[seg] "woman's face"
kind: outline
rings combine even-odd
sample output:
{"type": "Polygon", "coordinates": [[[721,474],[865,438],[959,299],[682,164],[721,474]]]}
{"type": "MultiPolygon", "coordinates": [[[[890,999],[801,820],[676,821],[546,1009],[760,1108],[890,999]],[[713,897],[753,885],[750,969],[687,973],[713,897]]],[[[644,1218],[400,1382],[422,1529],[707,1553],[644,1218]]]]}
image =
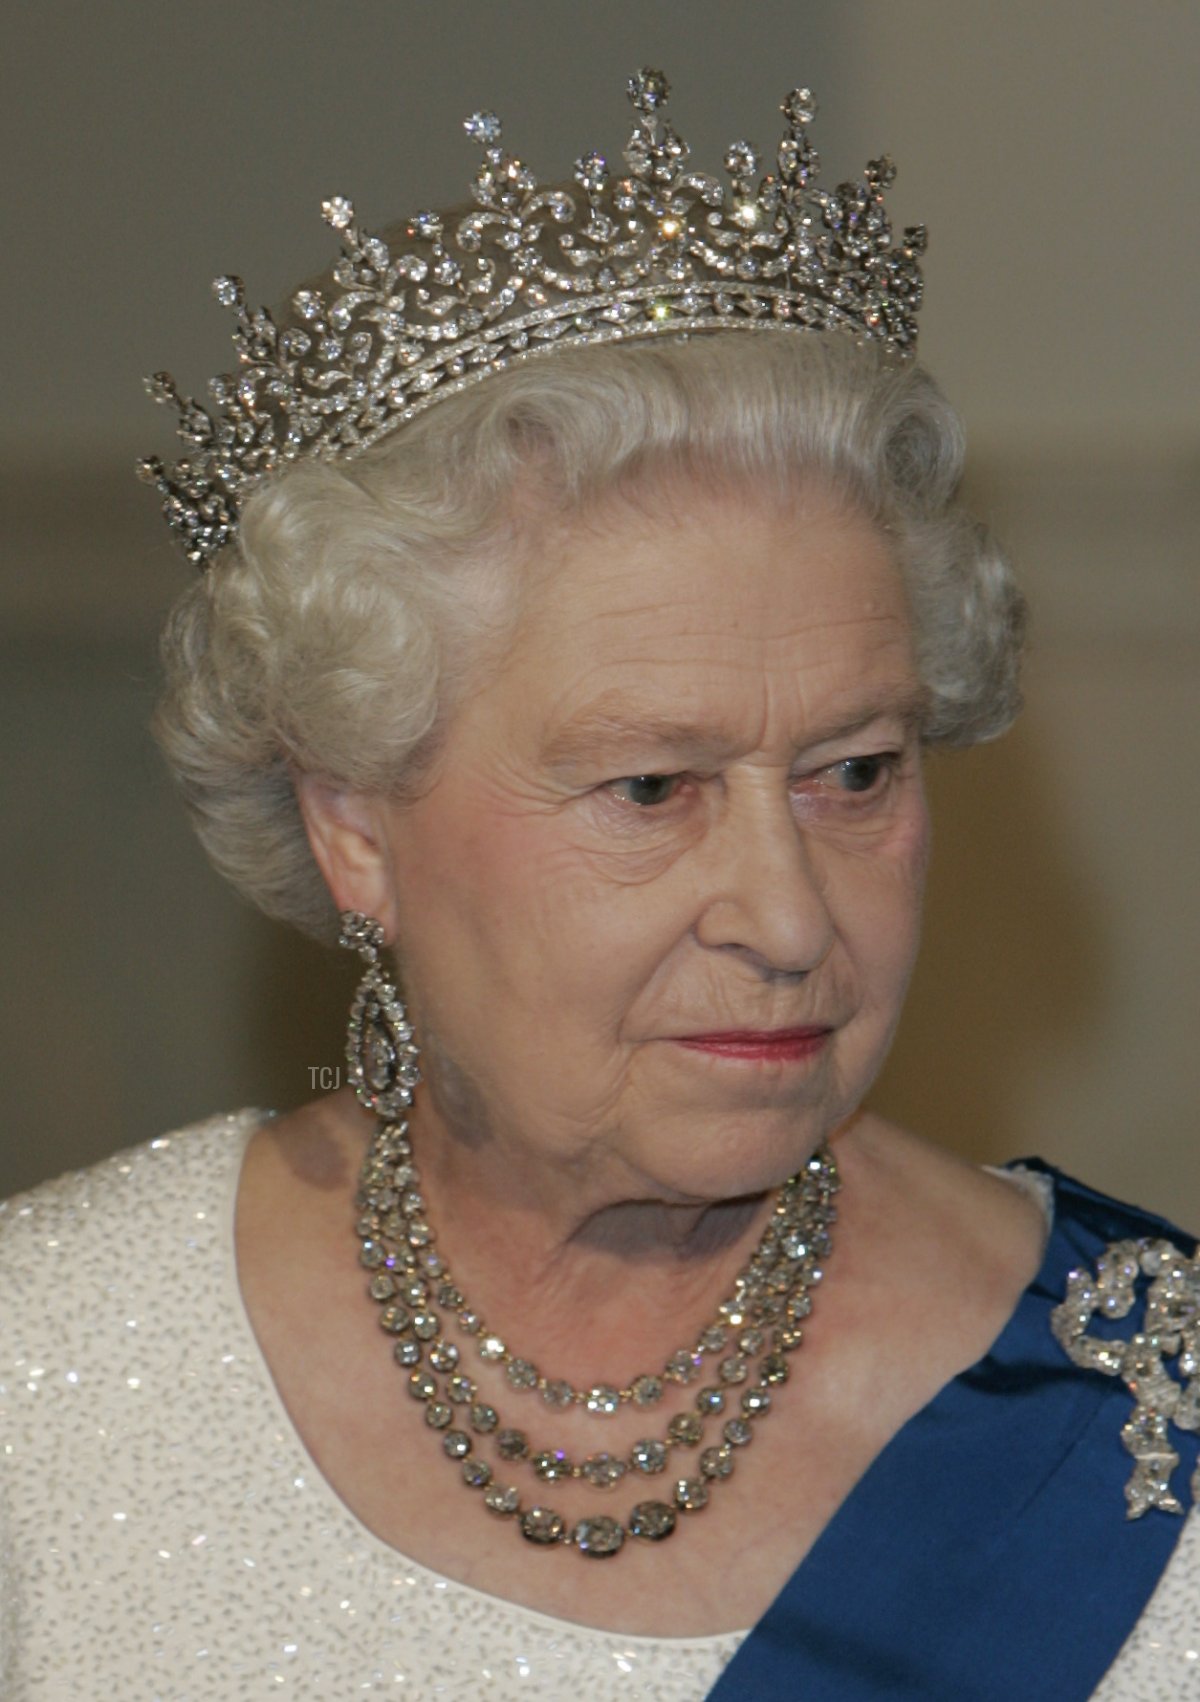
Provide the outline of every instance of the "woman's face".
{"type": "Polygon", "coordinates": [[[855,1109],[885,1056],[915,954],[927,834],[916,728],[921,699],[905,597],[887,537],[813,488],[784,504],[750,490],[738,497],[677,484],[637,506],[615,502],[543,545],[531,571],[526,613],[506,662],[455,718],[432,787],[417,802],[385,805],[383,821],[399,953],[433,1104],[464,1140],[537,1161],[568,1180],[579,1199],[719,1199],[773,1186],[855,1109]]]}

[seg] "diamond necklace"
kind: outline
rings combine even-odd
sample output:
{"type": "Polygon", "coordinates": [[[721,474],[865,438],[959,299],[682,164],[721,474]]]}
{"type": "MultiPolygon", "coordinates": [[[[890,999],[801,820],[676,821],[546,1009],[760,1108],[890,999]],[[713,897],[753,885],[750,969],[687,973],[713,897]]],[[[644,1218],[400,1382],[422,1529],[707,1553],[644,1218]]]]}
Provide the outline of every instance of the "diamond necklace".
{"type": "Polygon", "coordinates": [[[621,1551],[627,1535],[658,1542],[674,1533],[678,1516],[707,1506],[711,1487],[733,1475],[736,1451],[752,1443],[755,1423],[771,1410],[773,1390],[788,1379],[787,1355],[800,1345],[815,1286],[821,1281],[839,1182],[835,1161],[824,1146],[781,1188],[760,1242],[694,1348],[671,1355],[661,1375],[642,1374],[623,1388],[601,1382],[579,1391],[565,1379],[544,1377],[532,1362],[510,1352],[467,1301],[434,1241],[405,1120],[379,1122],[361,1172],[357,1200],[361,1264],[372,1273],[368,1292],[381,1305],[380,1324],[394,1338],[394,1357],[408,1372],[409,1394],[424,1404],[425,1418],[467,1486],[481,1492],[487,1511],[513,1522],[523,1538],[538,1546],[572,1546],[585,1556],[607,1557],[621,1551]],[[706,1357],[722,1354],[715,1383],[697,1391],[693,1411],[680,1411],[669,1421],[665,1437],[639,1439],[624,1458],[604,1450],[574,1464],[560,1448],[534,1448],[523,1430],[505,1425],[460,1366],[460,1353],[442,1327],[452,1316],[486,1361],[502,1366],[511,1388],[539,1392],[551,1408],[578,1404],[597,1417],[609,1416],[627,1402],[650,1407],[661,1399],[667,1383],[688,1384],[699,1376],[706,1357]],[[571,1523],[549,1505],[526,1506],[517,1487],[497,1482],[491,1466],[476,1454],[476,1438],[492,1436],[500,1461],[531,1469],[543,1483],[576,1478],[597,1489],[611,1489],[629,1473],[651,1476],[667,1471],[676,1449],[702,1446],[707,1420],[721,1415],[741,1384],[737,1415],[723,1420],[720,1443],[702,1448],[696,1474],[675,1476],[670,1498],[638,1501],[623,1522],[601,1513],[571,1523]]]}

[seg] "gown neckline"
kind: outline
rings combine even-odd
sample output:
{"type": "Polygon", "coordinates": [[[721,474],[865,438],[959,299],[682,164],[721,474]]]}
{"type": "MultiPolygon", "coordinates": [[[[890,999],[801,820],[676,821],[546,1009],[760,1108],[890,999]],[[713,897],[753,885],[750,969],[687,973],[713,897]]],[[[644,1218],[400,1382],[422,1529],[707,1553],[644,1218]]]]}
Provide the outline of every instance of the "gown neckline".
{"type": "MultiPolygon", "coordinates": [[[[253,1364],[291,1447],[304,1464],[306,1479],[359,1544],[393,1567],[399,1562],[441,1586],[464,1591],[474,1599],[534,1618],[544,1625],[568,1627],[573,1633],[638,1643],[685,1648],[735,1647],[750,1636],[755,1626],[697,1637],[648,1636],[595,1626],[549,1614],[437,1572],[378,1536],[340,1495],[318,1465],[293,1420],[255,1333],[240,1283],[235,1236],[237,1202],[246,1154],[252,1137],[275,1113],[249,1110],[242,1114],[241,1147],[232,1156],[222,1227],[229,1298],[243,1342],[242,1352],[253,1364]]],[[[905,1450],[911,1437],[935,1422],[960,1387],[986,1375],[989,1367],[1007,1360],[1016,1341],[1027,1334],[1027,1313],[1038,1295],[1044,1295],[1056,1276],[1060,1279],[1055,1294],[1061,1294],[1069,1261],[1055,1245],[1055,1173],[1037,1159],[1015,1161],[1003,1167],[984,1167],[992,1174],[1023,1188],[1043,1207],[1047,1222],[1046,1238],[1037,1272],[1017,1297],[1010,1315],[985,1353],[942,1385],[889,1439],[848,1492],[783,1586],[790,1590],[801,1578],[825,1570],[829,1556],[842,1546],[844,1531],[861,1523],[859,1508],[876,1498],[878,1483],[892,1474],[895,1458],[905,1450]]]]}

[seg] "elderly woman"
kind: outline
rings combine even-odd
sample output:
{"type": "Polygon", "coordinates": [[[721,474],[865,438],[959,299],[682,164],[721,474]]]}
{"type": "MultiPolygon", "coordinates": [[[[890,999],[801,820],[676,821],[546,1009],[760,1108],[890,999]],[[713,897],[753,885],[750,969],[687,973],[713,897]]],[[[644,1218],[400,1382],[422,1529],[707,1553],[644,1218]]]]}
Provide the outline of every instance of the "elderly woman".
{"type": "Polygon", "coordinates": [[[893,247],[882,207],[887,161],[830,197],[815,190],[807,95],[789,96],[778,170],[765,180],[745,143],[730,149],[731,190],[691,169],[661,114],[662,78],[640,74],[626,179],[585,156],[574,192],[541,189],[481,114],[467,126],[486,149],[471,213],[419,216],[388,243],[361,233],[347,202],[325,204],[345,251],[326,286],[299,292],[286,328],[248,310],[236,279],[217,286],[238,314],[243,376],[216,383],[217,420],[179,397],[189,458],[147,467],[202,574],[171,622],[160,735],[216,864],[266,910],[359,951],[366,972],[350,1018],[350,1090],[283,1116],[224,1116],[47,1187],[6,1210],[0,1342],[0,1667],[6,1697],[502,1696],[1114,1699],[1196,1693],[1197,1534],[1181,1514],[1179,1453],[1200,1415],[1164,1361],[1195,1370],[1196,1270],[1157,1222],[1035,1165],[982,1172],[862,1109],[896,1026],[917,943],[928,839],[922,749],[997,735],[1014,715],[1022,606],[1000,553],[954,506],[962,443],[955,416],[911,357],[920,233],[893,247]]]}

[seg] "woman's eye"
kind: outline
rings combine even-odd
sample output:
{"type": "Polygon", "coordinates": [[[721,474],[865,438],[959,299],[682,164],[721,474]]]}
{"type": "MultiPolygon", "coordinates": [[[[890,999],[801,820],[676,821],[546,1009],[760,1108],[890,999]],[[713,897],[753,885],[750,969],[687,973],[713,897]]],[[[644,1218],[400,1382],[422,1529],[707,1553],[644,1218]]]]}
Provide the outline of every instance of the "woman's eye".
{"type": "Polygon", "coordinates": [[[871,755],[846,759],[832,766],[830,773],[844,791],[852,793],[866,793],[873,789],[891,763],[891,759],[883,755],[871,755]]]}
{"type": "Polygon", "coordinates": [[[610,790],[618,797],[639,807],[651,807],[667,802],[674,795],[682,781],[682,776],[677,774],[659,775],[653,774],[625,777],[609,783],[610,790]]]}
{"type": "Polygon", "coordinates": [[[899,765],[898,753],[879,753],[847,758],[816,771],[794,783],[794,794],[798,800],[807,798],[815,802],[823,801],[832,807],[839,803],[848,808],[854,800],[860,800],[865,806],[886,794],[889,779],[899,765]]]}

